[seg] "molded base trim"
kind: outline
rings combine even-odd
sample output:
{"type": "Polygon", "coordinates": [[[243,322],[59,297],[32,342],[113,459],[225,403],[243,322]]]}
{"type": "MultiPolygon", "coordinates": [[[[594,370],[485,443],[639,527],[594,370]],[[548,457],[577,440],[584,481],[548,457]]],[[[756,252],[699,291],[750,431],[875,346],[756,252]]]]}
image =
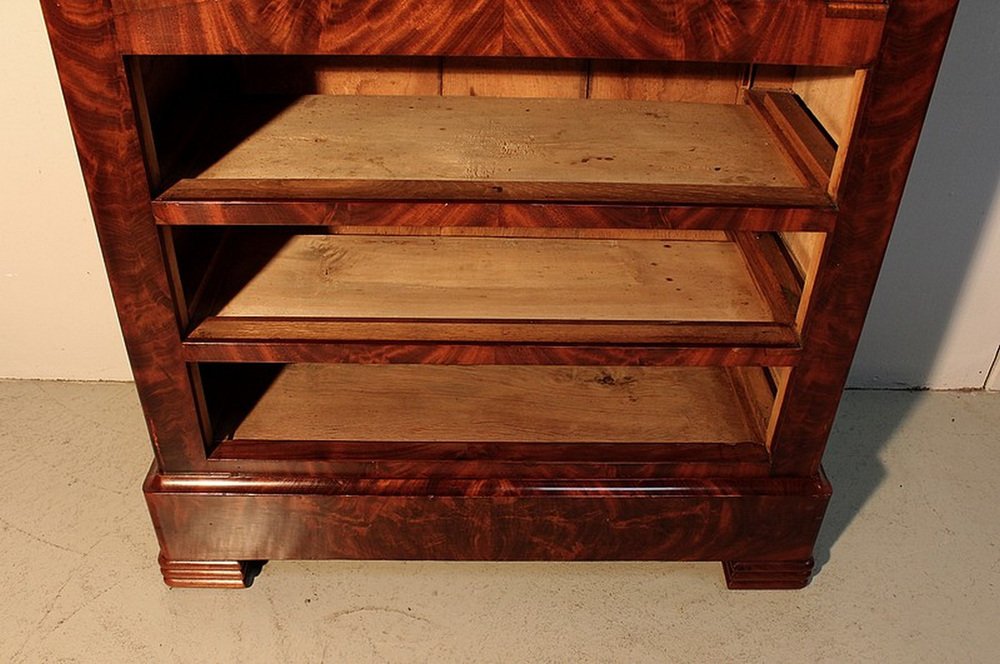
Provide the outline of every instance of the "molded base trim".
{"type": "Polygon", "coordinates": [[[263,565],[263,561],[206,561],[170,560],[160,554],[159,561],[165,584],[171,587],[184,588],[247,588],[251,586],[255,577],[259,574],[263,565]]]}
{"type": "Polygon", "coordinates": [[[246,560],[415,560],[552,561],[641,560],[654,561],[738,561],[725,564],[731,588],[800,588],[808,582],[810,567],[804,562],[810,558],[831,490],[823,474],[810,478],[755,478],[574,481],[566,480],[361,480],[315,475],[161,474],[154,468],[145,485],[146,497],[165,558],[164,575],[169,585],[192,587],[243,587],[247,580],[246,560]]]}
{"type": "Polygon", "coordinates": [[[790,589],[801,589],[809,584],[814,567],[814,560],[810,558],[805,560],[787,561],[724,561],[723,565],[728,588],[735,590],[790,589]]]}

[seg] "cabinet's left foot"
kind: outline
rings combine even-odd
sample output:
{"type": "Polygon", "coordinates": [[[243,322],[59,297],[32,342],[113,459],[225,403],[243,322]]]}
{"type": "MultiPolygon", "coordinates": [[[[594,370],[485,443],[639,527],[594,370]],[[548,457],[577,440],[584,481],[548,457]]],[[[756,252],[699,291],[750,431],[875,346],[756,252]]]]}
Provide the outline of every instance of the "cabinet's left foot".
{"type": "Polygon", "coordinates": [[[254,579],[261,571],[264,561],[201,561],[169,560],[160,555],[159,561],[164,580],[167,586],[185,588],[246,588],[252,585],[254,579]]]}
{"type": "Polygon", "coordinates": [[[796,561],[724,561],[723,565],[728,588],[733,590],[800,589],[809,584],[815,562],[811,559],[796,561]]]}

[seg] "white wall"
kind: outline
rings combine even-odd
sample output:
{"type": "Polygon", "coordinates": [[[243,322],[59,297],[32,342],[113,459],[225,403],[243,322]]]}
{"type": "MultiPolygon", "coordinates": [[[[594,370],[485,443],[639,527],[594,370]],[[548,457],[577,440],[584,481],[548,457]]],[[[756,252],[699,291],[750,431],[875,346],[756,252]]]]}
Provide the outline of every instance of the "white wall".
{"type": "Polygon", "coordinates": [[[37,0],[3,0],[0,4],[0,182],[0,201],[3,213],[0,217],[0,377],[120,380],[130,376],[92,221],[37,0]]]}
{"type": "MultiPolygon", "coordinates": [[[[995,111],[1000,105],[1000,39],[1000,3],[963,3],[887,261],[851,378],[855,386],[981,388],[1000,344],[1000,127],[995,111]]],[[[0,217],[0,377],[117,380],[130,377],[40,13],[35,0],[6,0],[0,4],[0,192],[5,214],[0,217]]]]}
{"type": "Polygon", "coordinates": [[[965,0],[960,8],[886,260],[852,372],[851,383],[856,386],[958,388],[983,387],[1000,345],[1000,120],[997,115],[1000,100],[1000,3],[965,0]]]}

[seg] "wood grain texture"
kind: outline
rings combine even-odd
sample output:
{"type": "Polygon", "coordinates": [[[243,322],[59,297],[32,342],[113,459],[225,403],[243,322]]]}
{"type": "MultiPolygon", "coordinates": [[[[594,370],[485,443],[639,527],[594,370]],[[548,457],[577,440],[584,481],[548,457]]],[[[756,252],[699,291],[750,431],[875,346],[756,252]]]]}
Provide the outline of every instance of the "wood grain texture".
{"type": "MultiPolygon", "coordinates": [[[[313,328],[304,333],[299,329],[294,333],[313,338],[297,340],[280,335],[268,336],[274,328],[266,325],[225,338],[227,327],[218,328],[221,338],[187,340],[184,345],[185,359],[191,362],[262,362],[273,363],[308,362],[375,364],[500,365],[731,366],[794,366],[801,355],[794,332],[785,327],[751,328],[743,338],[735,334],[731,326],[715,332],[716,343],[698,340],[698,345],[684,345],[673,330],[662,330],[660,344],[647,344],[621,341],[627,334],[600,343],[541,343],[524,341],[512,343],[424,341],[360,341],[336,342],[317,340],[316,336],[326,331],[313,328]]],[[[544,325],[525,336],[576,336],[577,330],[553,330],[544,325]]],[[[694,328],[687,334],[688,338],[697,336],[702,328],[694,328]]]]}
{"type": "Polygon", "coordinates": [[[441,94],[445,96],[468,96],[522,98],[560,98],[579,99],[587,96],[588,78],[588,62],[579,60],[527,59],[513,59],[505,58],[487,59],[447,58],[443,64],[441,94]]]}
{"type": "Polygon", "coordinates": [[[774,2],[770,0],[747,0],[737,3],[726,0],[673,0],[662,2],[631,0],[609,3],[598,0],[505,0],[505,52],[524,56],[619,58],[830,65],[866,65],[877,53],[882,27],[881,20],[828,15],[826,3],[813,0],[774,2]]]}
{"type": "Polygon", "coordinates": [[[304,3],[299,0],[230,0],[114,0],[113,5],[119,46],[123,52],[138,54],[283,54],[486,55],[502,55],[503,3],[493,0],[359,0],[349,2],[326,2],[304,3]]]}
{"type": "Polygon", "coordinates": [[[340,480],[281,476],[261,477],[161,476],[153,472],[144,487],[167,559],[212,559],[228,560],[337,558],[346,559],[541,560],[808,560],[830,494],[825,477],[790,479],[610,481],[601,482],[340,480]]]}
{"type": "Polygon", "coordinates": [[[149,207],[149,189],[123,64],[114,46],[110,10],[106,2],[87,0],[43,0],[42,5],[104,257],[128,353],[158,463],[167,471],[191,470],[206,453],[194,405],[194,399],[181,353],[180,334],[158,236],[149,207]]]}
{"type": "Polygon", "coordinates": [[[726,0],[622,0],[613,4],[591,0],[365,0],[349,3],[302,3],[295,0],[215,0],[113,0],[119,44],[123,52],[139,54],[300,53],[398,55],[492,55],[584,58],[588,57],[864,66],[877,54],[883,22],[878,14],[815,0],[746,0],[737,4],[726,0]]]}
{"type": "Polygon", "coordinates": [[[775,321],[788,324],[795,320],[801,297],[801,284],[791,262],[780,247],[780,241],[771,234],[734,233],[733,238],[740,250],[750,273],[768,306],[775,321]]]}
{"type": "Polygon", "coordinates": [[[265,236],[234,236],[212,276],[215,296],[205,299],[205,313],[223,318],[338,319],[438,319],[505,320],[770,322],[774,321],[734,243],[725,241],[593,240],[403,237],[319,235],[265,236]]]}
{"type": "Polygon", "coordinates": [[[866,314],[912,160],[957,3],[952,0],[916,0],[890,4],[886,39],[880,59],[868,78],[868,89],[847,159],[840,201],[841,214],[829,239],[823,268],[817,276],[809,316],[803,327],[804,356],[800,365],[791,373],[774,434],[772,451],[775,474],[806,475],[818,468],[866,314]]]}
{"type": "Polygon", "coordinates": [[[182,179],[162,196],[163,200],[215,201],[239,199],[248,200],[316,200],[331,199],[377,201],[485,201],[596,203],[637,203],[643,205],[746,205],[754,207],[828,207],[832,205],[831,197],[824,191],[799,185],[787,187],[779,186],[656,184],[602,182],[581,183],[493,180],[443,180],[301,179],[196,179],[182,179]]]}
{"type": "Polygon", "coordinates": [[[654,101],[736,104],[744,75],[745,66],[735,64],[628,61],[615,61],[597,60],[592,62],[588,96],[593,99],[624,99],[654,101]]]}
{"type": "Polygon", "coordinates": [[[441,64],[439,58],[378,58],[343,57],[339,58],[324,58],[318,66],[312,61],[302,63],[304,70],[313,72],[316,93],[330,95],[396,95],[405,96],[438,95],[441,90],[441,64]]]}
{"type": "Polygon", "coordinates": [[[794,164],[797,172],[803,176],[810,187],[824,190],[829,187],[829,182],[836,158],[837,146],[832,143],[798,99],[791,95],[782,93],[749,91],[746,96],[748,103],[762,119],[763,124],[771,130],[775,141],[794,164]]]}
{"type": "Polygon", "coordinates": [[[410,229],[436,229],[442,234],[462,234],[465,229],[504,230],[512,237],[527,235],[530,229],[551,230],[550,237],[561,237],[560,232],[576,232],[589,229],[652,231],[670,229],[756,231],[827,231],[832,229],[836,214],[832,207],[806,208],[756,208],[752,207],[564,205],[543,204],[483,203],[292,201],[206,201],[161,200],[152,202],[157,223],[168,225],[268,225],[318,226],[357,228],[394,227],[410,229]]]}
{"type": "Polygon", "coordinates": [[[801,67],[796,72],[792,88],[838,145],[846,145],[851,135],[865,73],[851,69],[836,69],[801,67]]]}
{"type": "Polygon", "coordinates": [[[393,366],[298,364],[282,368],[228,436],[234,440],[263,441],[382,442],[582,443],[683,443],[764,444],[750,425],[724,368],[644,367],[393,366]]]}
{"type": "Polygon", "coordinates": [[[273,100],[225,107],[229,113],[261,115],[261,123],[230,136],[222,126],[210,131],[220,145],[213,150],[211,140],[205,140],[207,168],[179,174],[184,178],[163,196],[168,199],[191,197],[323,197],[449,199],[494,197],[503,199],[614,200],[622,197],[670,202],[752,202],[751,192],[776,205],[825,200],[825,192],[804,193],[802,179],[775,144],[774,138],[750,109],[741,105],[557,99],[510,99],[462,97],[374,97],[309,95],[289,100],[283,108],[275,109],[273,100]]]}

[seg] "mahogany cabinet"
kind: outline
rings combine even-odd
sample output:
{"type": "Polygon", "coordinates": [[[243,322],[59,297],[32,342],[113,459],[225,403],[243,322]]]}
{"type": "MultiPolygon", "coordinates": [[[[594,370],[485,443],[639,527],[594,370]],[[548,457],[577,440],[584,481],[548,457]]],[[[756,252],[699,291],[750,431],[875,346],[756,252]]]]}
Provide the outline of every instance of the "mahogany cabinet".
{"type": "Polygon", "coordinates": [[[155,456],[144,490],[160,544],[163,578],[172,586],[243,587],[258,561],[270,559],[722,560],[730,588],[800,588],[810,581],[813,545],[831,492],[820,463],[909,169],[957,0],[316,0],[42,0],[101,243],[155,456]]]}

